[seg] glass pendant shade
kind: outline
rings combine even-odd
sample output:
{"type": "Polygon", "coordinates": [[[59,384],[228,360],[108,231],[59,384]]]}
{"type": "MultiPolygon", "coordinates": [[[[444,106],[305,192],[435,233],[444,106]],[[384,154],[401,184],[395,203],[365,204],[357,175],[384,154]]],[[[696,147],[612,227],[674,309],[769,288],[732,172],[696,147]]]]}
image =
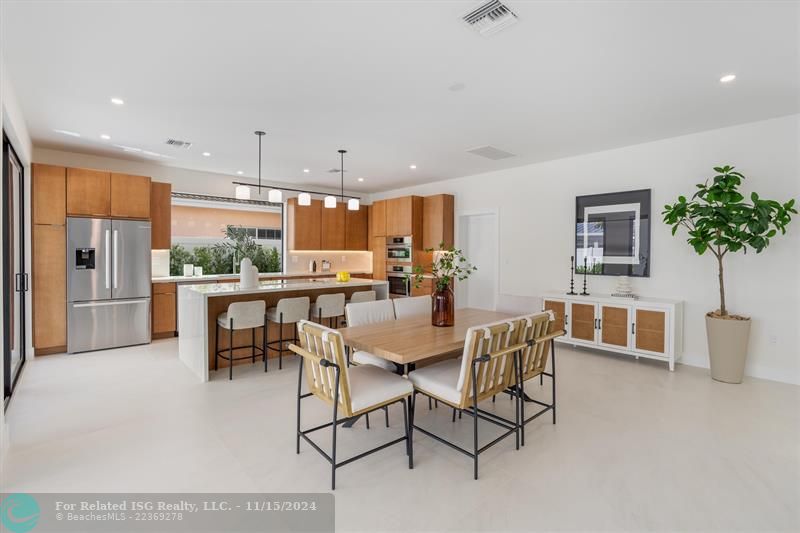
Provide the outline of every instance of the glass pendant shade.
{"type": "Polygon", "coordinates": [[[359,200],[354,198],[353,199],[349,199],[347,204],[348,210],[354,211],[358,211],[360,206],[359,200]]]}
{"type": "Polygon", "coordinates": [[[242,200],[250,200],[250,187],[243,185],[238,185],[235,189],[235,198],[242,200]]]}
{"type": "Polygon", "coordinates": [[[297,198],[297,202],[299,206],[310,206],[311,204],[311,195],[308,193],[300,193],[297,198]]]}
{"type": "Polygon", "coordinates": [[[334,196],[326,196],[324,199],[324,207],[327,208],[332,208],[330,209],[336,208],[336,197],[334,196]]]}
{"type": "Polygon", "coordinates": [[[282,191],[281,191],[277,189],[270,189],[268,193],[268,201],[274,203],[281,203],[282,201],[282,191]]]}

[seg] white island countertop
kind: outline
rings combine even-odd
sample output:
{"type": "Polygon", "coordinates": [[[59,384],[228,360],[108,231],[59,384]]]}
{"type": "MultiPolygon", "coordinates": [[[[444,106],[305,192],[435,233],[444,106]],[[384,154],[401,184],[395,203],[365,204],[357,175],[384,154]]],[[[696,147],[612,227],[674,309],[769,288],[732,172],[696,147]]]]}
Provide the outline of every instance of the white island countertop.
{"type": "Polygon", "coordinates": [[[340,282],[333,278],[313,278],[309,279],[289,279],[261,280],[256,288],[242,288],[239,283],[212,283],[187,285],[181,289],[199,293],[207,297],[252,294],[271,292],[301,291],[317,289],[326,289],[338,287],[345,288],[388,285],[387,281],[374,280],[361,278],[352,278],[346,282],[340,282]]]}
{"type": "MultiPolygon", "coordinates": [[[[152,276],[152,283],[197,283],[233,280],[239,279],[240,274],[205,274],[200,276],[152,276]]],[[[335,276],[337,272],[331,271],[324,272],[305,272],[283,273],[276,272],[264,273],[259,273],[260,280],[267,280],[279,278],[305,278],[317,276],[335,276]]],[[[349,273],[354,276],[362,274],[372,274],[371,271],[354,270],[349,273]]]]}

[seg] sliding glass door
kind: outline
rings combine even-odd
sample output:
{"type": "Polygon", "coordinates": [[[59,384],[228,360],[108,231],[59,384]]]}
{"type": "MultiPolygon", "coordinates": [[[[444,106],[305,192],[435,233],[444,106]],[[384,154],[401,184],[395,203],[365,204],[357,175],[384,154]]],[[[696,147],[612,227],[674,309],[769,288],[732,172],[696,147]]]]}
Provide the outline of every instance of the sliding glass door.
{"type": "Polygon", "coordinates": [[[2,229],[3,239],[3,327],[4,403],[10,398],[25,362],[25,320],[26,316],[25,301],[25,294],[29,288],[29,279],[25,269],[24,200],[24,168],[4,133],[3,140],[2,197],[3,205],[2,229]]]}

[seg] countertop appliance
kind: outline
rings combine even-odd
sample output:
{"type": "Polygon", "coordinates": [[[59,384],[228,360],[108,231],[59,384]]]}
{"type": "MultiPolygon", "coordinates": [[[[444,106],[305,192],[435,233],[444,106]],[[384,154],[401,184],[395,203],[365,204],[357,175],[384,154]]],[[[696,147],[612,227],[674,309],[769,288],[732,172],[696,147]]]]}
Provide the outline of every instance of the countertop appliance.
{"type": "Polygon", "coordinates": [[[387,279],[389,286],[389,293],[391,298],[400,297],[407,297],[411,296],[411,281],[410,277],[414,271],[411,265],[387,265],[387,279]]]}
{"type": "Polygon", "coordinates": [[[388,237],[386,247],[386,257],[388,261],[403,263],[412,263],[412,237],[407,236],[405,237],[388,237]]]}
{"type": "Polygon", "coordinates": [[[151,339],[150,316],[151,270],[151,223],[146,221],[67,217],[67,322],[68,328],[67,351],[73,353],[139,344],[149,343],[151,339]]]}

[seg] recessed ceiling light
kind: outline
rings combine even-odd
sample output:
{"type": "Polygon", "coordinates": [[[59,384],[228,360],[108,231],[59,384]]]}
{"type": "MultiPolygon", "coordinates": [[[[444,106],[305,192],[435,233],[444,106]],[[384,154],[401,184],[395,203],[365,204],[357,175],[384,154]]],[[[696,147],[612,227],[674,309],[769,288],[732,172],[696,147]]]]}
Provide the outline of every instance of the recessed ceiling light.
{"type": "Polygon", "coordinates": [[[81,134],[79,133],[67,130],[58,129],[54,129],[53,131],[64,135],[75,137],[81,137],[81,134]]]}
{"type": "Polygon", "coordinates": [[[418,167],[414,164],[410,164],[412,165],[409,165],[409,168],[412,170],[414,170],[418,167]]]}
{"type": "Polygon", "coordinates": [[[203,152],[202,155],[206,157],[210,157],[211,155],[211,153],[209,152],[203,152]]]}
{"type": "Polygon", "coordinates": [[[110,100],[112,104],[117,105],[122,105],[124,104],[124,100],[120,98],[116,97],[112,97],[110,100]]]}
{"type": "Polygon", "coordinates": [[[363,182],[366,180],[362,177],[360,178],[358,178],[357,181],[359,182],[363,182]]]}
{"type": "Polygon", "coordinates": [[[725,75],[720,78],[720,82],[724,83],[728,83],[733,81],[737,78],[735,74],[728,74],[726,75],[725,75]]]}
{"type": "Polygon", "coordinates": [[[303,171],[305,173],[309,173],[310,171],[310,169],[306,168],[304,168],[303,171]]]}
{"type": "Polygon", "coordinates": [[[236,172],[238,175],[243,175],[244,173],[243,171],[240,170],[236,172]]]}
{"type": "Polygon", "coordinates": [[[107,134],[101,134],[100,137],[101,139],[106,140],[110,140],[111,138],[111,136],[107,134]]]}

